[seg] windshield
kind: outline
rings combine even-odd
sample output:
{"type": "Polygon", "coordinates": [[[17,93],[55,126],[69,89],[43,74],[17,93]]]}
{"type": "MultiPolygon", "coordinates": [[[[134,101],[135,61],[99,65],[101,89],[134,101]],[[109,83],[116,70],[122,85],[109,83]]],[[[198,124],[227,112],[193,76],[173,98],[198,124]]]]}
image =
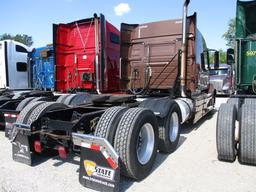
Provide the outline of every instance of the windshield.
{"type": "Polygon", "coordinates": [[[227,75],[228,73],[228,69],[218,69],[214,70],[210,70],[210,75],[227,75]]]}

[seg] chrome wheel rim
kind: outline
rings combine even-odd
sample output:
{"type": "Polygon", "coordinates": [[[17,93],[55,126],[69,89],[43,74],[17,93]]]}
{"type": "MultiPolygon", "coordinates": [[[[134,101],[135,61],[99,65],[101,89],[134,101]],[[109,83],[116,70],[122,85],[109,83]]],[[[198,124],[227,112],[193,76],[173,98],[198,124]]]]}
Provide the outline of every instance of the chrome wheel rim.
{"type": "Polygon", "coordinates": [[[177,112],[173,112],[171,116],[170,122],[169,125],[169,138],[171,142],[174,142],[177,138],[179,130],[179,120],[177,112]]]}
{"type": "Polygon", "coordinates": [[[141,128],[139,135],[137,139],[136,152],[137,150],[137,158],[139,162],[143,165],[145,165],[150,159],[153,153],[155,141],[154,135],[154,131],[153,126],[149,123],[145,123],[141,128]]]}

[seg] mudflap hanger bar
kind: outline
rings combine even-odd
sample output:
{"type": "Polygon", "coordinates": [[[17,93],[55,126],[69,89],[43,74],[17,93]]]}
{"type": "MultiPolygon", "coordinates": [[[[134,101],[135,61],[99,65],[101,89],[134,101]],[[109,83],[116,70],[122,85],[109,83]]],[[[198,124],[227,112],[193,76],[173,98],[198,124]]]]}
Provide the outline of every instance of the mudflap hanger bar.
{"type": "Polygon", "coordinates": [[[12,144],[12,152],[13,160],[29,165],[32,165],[31,148],[30,150],[29,138],[31,135],[31,129],[29,125],[14,123],[14,124],[10,137],[12,144]]]}
{"type": "Polygon", "coordinates": [[[31,134],[31,132],[30,125],[18,123],[14,123],[13,126],[12,130],[10,134],[10,139],[12,143],[16,138],[18,134],[27,135],[25,136],[30,136],[31,134]]]}
{"type": "Polygon", "coordinates": [[[81,134],[77,133],[72,133],[72,139],[74,145],[81,146],[80,162],[79,181],[83,186],[96,190],[101,191],[106,191],[110,192],[115,191],[119,191],[120,176],[120,172],[119,157],[112,146],[106,139],[97,137],[90,135],[81,134]]]}

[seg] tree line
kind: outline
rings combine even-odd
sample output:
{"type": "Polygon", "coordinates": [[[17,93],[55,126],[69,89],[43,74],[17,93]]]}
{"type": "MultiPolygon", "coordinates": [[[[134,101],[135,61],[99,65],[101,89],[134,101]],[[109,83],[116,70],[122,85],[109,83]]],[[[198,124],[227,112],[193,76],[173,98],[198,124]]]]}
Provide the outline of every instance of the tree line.
{"type": "Polygon", "coordinates": [[[0,40],[14,40],[18,42],[22,43],[30,47],[31,46],[33,45],[33,40],[32,36],[29,36],[25,34],[20,35],[22,34],[19,34],[13,35],[6,33],[2,34],[4,35],[0,35],[0,40]]]}

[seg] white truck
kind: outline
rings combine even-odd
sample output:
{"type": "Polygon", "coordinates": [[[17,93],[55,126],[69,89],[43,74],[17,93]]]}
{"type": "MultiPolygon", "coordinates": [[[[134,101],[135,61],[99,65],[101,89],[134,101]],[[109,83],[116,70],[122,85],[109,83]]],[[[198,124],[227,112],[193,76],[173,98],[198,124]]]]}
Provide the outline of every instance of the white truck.
{"type": "Polygon", "coordinates": [[[4,41],[0,41],[0,88],[17,89],[26,89],[30,88],[30,80],[29,71],[30,69],[28,64],[27,64],[29,48],[25,45],[21,43],[17,42],[13,40],[2,40],[4,41]]]}

